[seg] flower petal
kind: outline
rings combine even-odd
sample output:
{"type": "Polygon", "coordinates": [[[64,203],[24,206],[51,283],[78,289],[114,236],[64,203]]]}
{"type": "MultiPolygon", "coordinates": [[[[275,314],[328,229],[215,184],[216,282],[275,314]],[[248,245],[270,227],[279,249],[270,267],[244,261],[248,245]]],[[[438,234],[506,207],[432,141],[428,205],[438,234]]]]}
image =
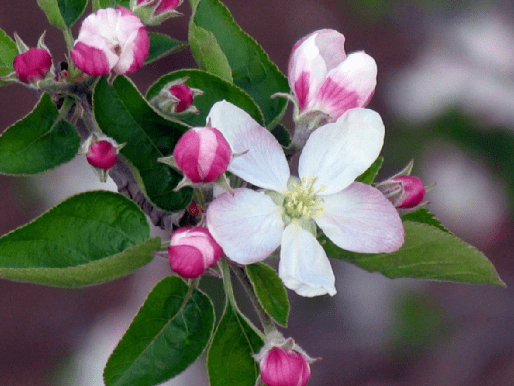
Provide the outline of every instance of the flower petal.
{"type": "Polygon", "coordinates": [[[290,176],[289,167],[281,146],[272,134],[256,122],[248,113],[236,106],[226,101],[222,101],[214,104],[209,113],[207,120],[208,124],[217,129],[223,134],[230,145],[234,154],[242,153],[248,150],[246,154],[234,158],[230,164],[228,170],[250,183],[263,188],[283,192],[287,189],[287,182],[290,176]]]}
{"type": "Polygon", "coordinates": [[[229,258],[240,264],[249,264],[263,260],[271,254],[280,244],[284,226],[281,216],[280,208],[274,203],[270,197],[263,192],[258,192],[248,189],[234,189],[234,195],[225,193],[217,197],[209,206],[207,213],[207,225],[211,234],[229,258]]]}
{"type": "Polygon", "coordinates": [[[349,55],[344,61],[335,68],[328,72],[327,77],[321,86],[309,108],[322,111],[334,118],[340,117],[343,113],[352,108],[363,107],[368,103],[372,96],[376,87],[377,67],[375,60],[370,56],[362,52],[358,52],[349,55]]]}
{"type": "Polygon", "coordinates": [[[380,115],[373,110],[361,108],[356,108],[348,111],[335,122],[322,126],[312,133],[305,146],[299,160],[299,176],[302,178],[317,177],[313,186],[317,190],[324,186],[325,190],[319,194],[324,195],[330,195],[341,191],[351,183],[371,165],[379,155],[383,144],[385,128],[380,115]]]}
{"type": "Polygon", "coordinates": [[[366,184],[355,182],[339,193],[323,197],[324,216],[314,219],[318,225],[332,242],[341,248],[358,253],[379,253],[396,251],[401,247],[404,241],[404,231],[402,222],[397,211],[388,199],[376,189],[366,184]]]}
{"type": "Polygon", "coordinates": [[[293,222],[286,227],[283,234],[279,266],[279,276],[286,286],[302,296],[310,297],[327,294],[333,295],[336,294],[335,285],[335,278],[329,260],[321,246],[313,235],[293,221],[293,222]]]}

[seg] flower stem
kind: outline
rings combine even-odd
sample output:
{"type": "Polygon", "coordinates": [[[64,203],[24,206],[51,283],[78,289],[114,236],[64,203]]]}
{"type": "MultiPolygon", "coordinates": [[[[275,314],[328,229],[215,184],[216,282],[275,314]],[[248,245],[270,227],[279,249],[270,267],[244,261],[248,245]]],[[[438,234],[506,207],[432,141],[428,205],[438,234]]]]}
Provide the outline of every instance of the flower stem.
{"type": "Polygon", "coordinates": [[[231,266],[232,270],[235,274],[244,288],[254,307],[258,316],[262,326],[266,335],[272,331],[277,330],[274,323],[261,306],[244,268],[235,266],[231,266]]]}
{"type": "Polygon", "coordinates": [[[225,258],[223,258],[219,260],[219,265],[222,273],[224,289],[228,300],[233,307],[237,309],[237,305],[235,299],[231,280],[230,276],[230,272],[228,264],[225,258]]]}

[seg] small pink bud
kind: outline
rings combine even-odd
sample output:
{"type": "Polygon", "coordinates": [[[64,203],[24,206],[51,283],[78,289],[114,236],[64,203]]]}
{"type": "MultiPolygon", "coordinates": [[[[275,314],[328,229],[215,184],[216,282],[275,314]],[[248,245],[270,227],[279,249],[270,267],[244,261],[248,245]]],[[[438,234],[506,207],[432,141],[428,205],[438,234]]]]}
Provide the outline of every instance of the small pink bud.
{"type": "Polygon", "coordinates": [[[171,236],[170,244],[168,248],[168,256],[171,268],[173,271],[186,278],[196,278],[203,274],[207,268],[212,267],[219,260],[223,253],[221,248],[212,237],[207,229],[203,227],[195,227],[191,228],[181,228],[173,232],[171,236]]]}
{"type": "Polygon", "coordinates": [[[173,157],[177,166],[192,183],[208,183],[217,180],[227,169],[232,157],[232,152],[230,146],[221,132],[214,128],[210,127],[196,127],[187,131],[180,139],[176,145],[173,153],[173,157]]]}
{"type": "Polygon", "coordinates": [[[180,85],[176,85],[172,86],[169,90],[171,94],[175,96],[178,100],[177,105],[176,103],[175,111],[178,113],[185,111],[188,107],[192,105],[194,96],[192,91],[185,83],[180,85]]]}
{"type": "Polygon", "coordinates": [[[141,19],[145,24],[155,26],[153,25],[158,25],[168,18],[181,15],[176,9],[176,8],[182,4],[183,0],[136,0],[138,1],[131,0],[131,8],[141,19]]]}
{"type": "Polygon", "coordinates": [[[425,196],[426,190],[424,185],[420,178],[416,176],[406,175],[401,175],[391,178],[391,181],[401,184],[401,194],[398,198],[397,202],[394,202],[395,207],[405,209],[409,209],[414,207],[420,204],[423,200],[425,196]]]}
{"type": "Polygon", "coordinates": [[[117,153],[116,149],[112,143],[106,140],[102,140],[91,144],[87,152],[86,158],[89,164],[95,167],[100,169],[107,170],[113,167],[117,162],[117,153]]]}
{"type": "Polygon", "coordinates": [[[13,66],[18,78],[21,82],[28,83],[39,80],[44,78],[49,71],[52,65],[52,58],[49,52],[43,48],[32,48],[27,51],[16,56],[13,62],[13,66]]]}
{"type": "Polygon", "coordinates": [[[176,79],[168,83],[160,90],[159,94],[152,98],[150,103],[166,114],[187,113],[199,113],[199,110],[194,106],[193,102],[195,97],[204,94],[202,90],[194,88],[192,88],[186,84],[188,77],[176,79]]]}
{"type": "Polygon", "coordinates": [[[268,386],[305,386],[310,378],[311,373],[309,364],[306,358],[301,354],[295,351],[291,351],[280,347],[274,347],[266,353],[260,364],[261,380],[268,386]]]}

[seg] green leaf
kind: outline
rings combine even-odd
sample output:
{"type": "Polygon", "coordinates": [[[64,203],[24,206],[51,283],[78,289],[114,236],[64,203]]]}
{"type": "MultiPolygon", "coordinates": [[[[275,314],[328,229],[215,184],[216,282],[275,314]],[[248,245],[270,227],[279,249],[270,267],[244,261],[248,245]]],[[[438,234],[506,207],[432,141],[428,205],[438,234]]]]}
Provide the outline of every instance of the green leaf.
{"type": "Polygon", "coordinates": [[[381,168],[384,161],[384,158],[379,156],[367,170],[358,177],[355,181],[371,185],[376,177],[381,168]]]}
{"type": "Polygon", "coordinates": [[[408,221],[428,224],[448,233],[452,233],[447,229],[446,229],[442,223],[426,208],[421,208],[414,211],[405,214],[401,216],[403,221],[408,221]]]}
{"type": "Polygon", "coordinates": [[[259,373],[258,365],[251,355],[258,352],[264,343],[245,317],[227,301],[225,311],[212,340],[207,359],[207,366],[210,382],[210,386],[254,386],[259,373]]]}
{"type": "Polygon", "coordinates": [[[105,191],[94,191],[80,194],[72,197],[46,212],[32,222],[13,231],[0,238],[0,277],[6,279],[54,286],[73,287],[89,285],[112,280],[128,274],[152,260],[152,252],[160,248],[160,238],[149,239],[150,229],[144,214],[135,203],[119,194],[105,191]]]}
{"type": "Polygon", "coordinates": [[[148,34],[150,38],[150,49],[149,54],[145,62],[147,64],[162,58],[167,55],[174,53],[179,52],[187,47],[187,43],[176,40],[164,34],[152,32],[149,32],[148,34]]]}
{"type": "Polygon", "coordinates": [[[260,45],[237,25],[229,11],[219,0],[190,0],[193,13],[190,22],[190,30],[189,41],[193,55],[201,68],[229,81],[225,59],[230,66],[233,83],[247,92],[261,109],[267,126],[272,128],[285,112],[286,102],[284,98],[270,99],[271,95],[278,92],[289,93],[289,88],[287,79],[271,61],[260,45]]]}
{"type": "Polygon", "coordinates": [[[197,359],[204,350],[208,343],[214,327],[214,311],[212,303],[208,297],[197,289],[188,297],[188,287],[181,279],[175,276],[169,276],[160,281],[151,292],[123,337],[108,360],[104,373],[104,381],[107,386],[151,386],[165,381],[175,376],[184,370],[197,359]]]}
{"type": "Polygon", "coordinates": [[[243,91],[239,88],[225,81],[218,77],[204,71],[198,70],[180,70],[165,75],[155,82],[149,89],[147,93],[147,99],[150,100],[159,94],[162,88],[169,82],[186,77],[188,78],[185,84],[192,88],[201,89],[205,94],[199,95],[194,98],[194,104],[200,112],[200,114],[189,113],[180,115],[180,119],[184,122],[193,126],[205,126],[206,122],[207,116],[213,104],[224,99],[248,112],[258,123],[263,124],[263,119],[262,114],[251,98],[243,91]]]}
{"type": "Polygon", "coordinates": [[[390,278],[413,278],[440,281],[444,281],[505,286],[491,262],[480,251],[449,233],[440,230],[433,226],[415,222],[405,221],[404,226],[406,234],[404,244],[397,252],[380,254],[359,254],[346,251],[341,249],[331,242],[326,236],[322,236],[321,242],[328,256],[349,262],[371,272],[377,271],[390,278]]]}
{"type": "MultiPolygon", "coordinates": [[[[17,47],[15,43],[4,31],[0,29],[0,67],[8,67],[12,72],[14,58],[18,53],[17,47]]],[[[0,74],[1,77],[5,74],[0,74]]]]}
{"type": "Polygon", "coordinates": [[[34,110],[24,118],[7,129],[0,137],[0,173],[7,174],[35,174],[53,168],[74,158],[80,146],[80,139],[74,127],[60,116],[48,93],[44,93],[34,110]]]}
{"type": "Polygon", "coordinates": [[[84,12],[88,3],[88,0],[58,0],[58,4],[60,12],[67,27],[71,27],[84,12]]]}
{"type": "Polygon", "coordinates": [[[271,131],[271,132],[275,137],[277,139],[281,146],[286,147],[290,145],[291,141],[291,137],[287,129],[282,125],[279,125],[275,126],[271,131]]]}
{"type": "Polygon", "coordinates": [[[53,25],[62,30],[67,30],[67,25],[61,13],[59,6],[59,0],[37,0],[37,4],[43,11],[47,17],[48,21],[53,25]]]}
{"type": "Polygon", "coordinates": [[[257,263],[246,266],[246,272],[261,305],[268,315],[272,318],[279,324],[286,327],[290,308],[287,292],[281,280],[274,269],[263,263],[257,263]]]}
{"type": "Polygon", "coordinates": [[[148,104],[130,80],[123,76],[117,76],[111,88],[105,77],[101,78],[95,88],[93,96],[93,107],[96,120],[103,132],[114,139],[119,143],[128,143],[121,150],[121,154],[130,161],[137,178],[141,180],[146,197],[155,205],[165,211],[175,212],[185,208],[192,199],[192,188],[184,188],[177,192],[172,192],[182,178],[181,174],[164,164],[157,162],[157,158],[170,155],[177,141],[188,128],[181,124],[167,120],[155,112],[148,104]]]}

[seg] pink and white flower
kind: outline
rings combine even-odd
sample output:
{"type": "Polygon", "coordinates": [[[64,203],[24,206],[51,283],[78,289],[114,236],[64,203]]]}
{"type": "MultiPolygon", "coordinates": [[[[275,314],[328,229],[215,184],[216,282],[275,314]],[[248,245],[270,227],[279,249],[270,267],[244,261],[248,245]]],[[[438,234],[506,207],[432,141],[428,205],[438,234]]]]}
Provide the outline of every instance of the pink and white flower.
{"type": "Polygon", "coordinates": [[[281,245],[279,275],[286,286],[303,296],[332,295],[336,294],[334,277],[329,261],[323,248],[316,239],[316,225],[320,227],[328,238],[340,248],[361,253],[395,252],[403,244],[404,232],[401,220],[395,208],[376,188],[353,181],[372,164],[379,154],[383,144],[384,126],[379,115],[371,110],[360,108],[349,110],[335,122],[323,126],[311,134],[299,159],[299,178],[291,175],[282,147],[269,131],[259,125],[245,112],[227,101],[215,103],[209,114],[210,122],[222,132],[235,153],[248,152],[243,156],[234,159],[228,167],[229,171],[265,191],[256,191],[245,188],[234,189],[234,195],[226,193],[219,196],[210,204],[206,214],[208,229],[229,258],[240,264],[249,264],[263,260],[281,245]]]}
{"type": "Polygon", "coordinates": [[[206,269],[214,266],[223,254],[223,252],[221,248],[212,237],[207,229],[203,227],[195,227],[191,228],[182,228],[178,229],[171,234],[170,244],[168,248],[168,256],[171,268],[173,271],[186,278],[196,278],[203,274],[206,269]]]}
{"type": "Polygon", "coordinates": [[[373,58],[361,51],[346,55],[344,48],[345,37],[335,30],[324,29],[313,32],[297,42],[293,48],[288,67],[288,78],[290,87],[295,97],[295,120],[312,119],[334,121],[350,109],[366,106],[373,95],[376,84],[377,67],[373,58]]]}
{"type": "Polygon", "coordinates": [[[149,53],[150,40],[146,28],[135,14],[125,8],[119,6],[115,9],[113,8],[101,9],[88,16],[83,22],[77,39],[71,51],[71,57],[75,65],[87,75],[108,75],[112,70],[117,74],[130,74],[142,67],[149,53]]]}

